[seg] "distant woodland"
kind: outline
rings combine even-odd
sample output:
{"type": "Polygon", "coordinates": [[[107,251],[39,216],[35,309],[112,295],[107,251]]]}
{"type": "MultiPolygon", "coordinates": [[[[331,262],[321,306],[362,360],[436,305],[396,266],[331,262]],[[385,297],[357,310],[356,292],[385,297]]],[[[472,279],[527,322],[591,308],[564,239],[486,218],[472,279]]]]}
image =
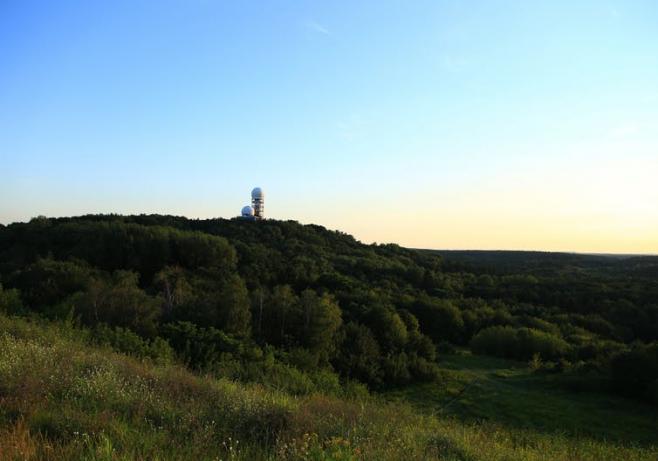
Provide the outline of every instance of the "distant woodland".
{"type": "Polygon", "coordinates": [[[658,257],[624,257],[525,252],[442,252],[406,249],[395,245],[365,245],[346,234],[291,221],[193,220],[180,217],[149,215],[134,216],[92,215],[74,218],[35,218],[29,222],[0,226],[0,310],[6,314],[69,322],[87,332],[93,341],[134,356],[158,362],[182,362],[191,369],[247,382],[258,382],[296,394],[319,392],[347,395],[442,379],[436,365],[443,355],[470,349],[473,353],[526,361],[539,373],[563,376],[565,385],[573,389],[615,393],[658,405],[658,257]]]}

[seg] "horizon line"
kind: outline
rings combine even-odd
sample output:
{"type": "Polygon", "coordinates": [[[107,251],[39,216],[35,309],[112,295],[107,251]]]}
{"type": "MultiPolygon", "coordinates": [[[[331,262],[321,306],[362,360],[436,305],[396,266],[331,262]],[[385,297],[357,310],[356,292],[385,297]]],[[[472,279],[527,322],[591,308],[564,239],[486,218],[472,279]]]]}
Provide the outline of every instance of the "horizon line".
{"type": "MultiPolygon", "coordinates": [[[[265,221],[281,221],[279,222],[291,221],[296,222],[301,225],[310,225],[319,226],[333,232],[340,232],[351,236],[360,243],[367,245],[387,245],[391,244],[414,251],[457,252],[488,252],[531,253],[569,254],[576,255],[610,257],[657,257],[658,253],[633,253],[608,251],[606,252],[587,252],[571,250],[516,249],[507,249],[499,248],[493,249],[471,248],[436,248],[405,246],[395,242],[380,242],[374,241],[370,243],[365,243],[357,238],[354,234],[350,234],[339,229],[333,229],[321,224],[311,223],[304,223],[295,219],[288,219],[266,218],[265,221]]],[[[189,217],[184,215],[153,213],[125,214],[117,213],[86,213],[79,215],[55,216],[37,215],[25,221],[14,221],[6,224],[0,221],[0,225],[5,227],[16,224],[27,224],[31,221],[38,218],[55,219],[80,218],[87,216],[120,216],[124,217],[137,216],[167,216],[179,218],[198,220],[214,220],[219,219],[230,220],[238,218],[241,216],[235,216],[227,218],[222,216],[208,218],[194,217],[189,217]]]]}

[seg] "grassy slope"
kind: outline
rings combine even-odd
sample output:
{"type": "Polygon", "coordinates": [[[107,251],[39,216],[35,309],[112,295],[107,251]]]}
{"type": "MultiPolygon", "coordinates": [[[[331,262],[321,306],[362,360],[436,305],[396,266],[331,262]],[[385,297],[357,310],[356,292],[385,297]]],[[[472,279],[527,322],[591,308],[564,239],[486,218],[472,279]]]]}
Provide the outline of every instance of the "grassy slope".
{"type": "Polygon", "coordinates": [[[637,460],[658,458],[657,448],[626,448],[610,443],[488,424],[467,424],[451,419],[426,415],[405,404],[391,404],[376,400],[354,402],[319,395],[295,398],[258,386],[245,386],[225,380],[195,375],[178,366],[157,366],[83,344],[75,330],[65,326],[42,325],[0,316],[0,460],[35,459],[144,460],[207,459],[364,459],[539,460],[637,460]]]}
{"type": "Polygon", "coordinates": [[[607,394],[587,392],[576,393],[568,390],[560,383],[561,376],[539,375],[531,373],[526,364],[518,362],[468,354],[447,356],[442,361],[444,381],[440,384],[425,384],[413,386],[387,393],[388,398],[409,401],[417,407],[443,416],[450,415],[464,421],[493,421],[511,428],[528,428],[547,433],[563,433],[570,436],[585,437],[644,445],[654,445],[658,443],[658,413],[654,408],[632,401],[607,394]]]}

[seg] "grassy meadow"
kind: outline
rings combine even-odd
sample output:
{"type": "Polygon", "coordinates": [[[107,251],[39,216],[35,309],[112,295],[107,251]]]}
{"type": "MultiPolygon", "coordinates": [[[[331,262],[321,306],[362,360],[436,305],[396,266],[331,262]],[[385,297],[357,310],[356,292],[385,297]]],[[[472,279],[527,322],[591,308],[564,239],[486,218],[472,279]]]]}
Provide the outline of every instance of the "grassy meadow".
{"type": "Polygon", "coordinates": [[[459,354],[443,356],[440,362],[442,371],[440,383],[427,383],[408,386],[387,392],[386,396],[391,400],[408,402],[421,411],[443,417],[453,417],[465,422],[485,422],[497,423],[511,428],[528,429],[549,434],[563,434],[570,437],[598,439],[649,447],[658,441],[658,415],[655,408],[605,392],[575,391],[570,377],[563,374],[551,375],[531,370],[527,363],[471,354],[464,351],[459,354]]]}
{"type": "MultiPolygon", "coordinates": [[[[430,389],[417,388],[398,402],[386,402],[382,397],[338,398],[318,394],[296,397],[259,385],[239,384],[223,378],[196,375],[176,364],[160,365],[89,345],[84,332],[64,323],[49,324],[6,316],[0,317],[0,460],[53,460],[72,459],[95,460],[275,460],[382,460],[415,459],[469,460],[649,460],[658,458],[658,448],[646,442],[650,434],[648,415],[640,414],[624,423],[644,434],[636,442],[631,439],[607,440],[589,437],[583,432],[564,433],[510,424],[513,395],[494,389],[493,384],[476,384],[483,392],[468,390],[445,412],[420,410],[414,404],[413,395],[428,403],[430,389]],[[496,395],[501,396],[499,404],[483,405],[496,395]],[[502,412],[501,418],[481,418],[498,410],[502,412]],[[464,417],[471,410],[473,419],[464,417]]],[[[511,380],[511,386],[518,386],[524,372],[511,366],[493,372],[494,362],[474,357],[459,357],[443,366],[472,365],[449,376],[447,390],[430,400],[438,405],[451,394],[450,386],[462,386],[470,377],[495,375],[491,382],[511,380]]],[[[536,395],[526,403],[528,411],[541,411],[541,391],[532,390],[536,395]]],[[[616,422],[609,420],[611,434],[617,433],[616,422]]],[[[550,395],[553,402],[559,402],[559,395],[550,395]]],[[[592,421],[606,414],[592,414],[592,421]]]]}

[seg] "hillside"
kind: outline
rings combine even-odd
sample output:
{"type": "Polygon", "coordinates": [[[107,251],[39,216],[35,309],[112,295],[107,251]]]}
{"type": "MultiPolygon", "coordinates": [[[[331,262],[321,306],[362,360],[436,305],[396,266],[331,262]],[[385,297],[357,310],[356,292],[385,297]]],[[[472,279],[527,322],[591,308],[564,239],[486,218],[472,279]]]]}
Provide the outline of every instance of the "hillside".
{"type": "Polygon", "coordinates": [[[299,398],[259,385],[238,384],[228,380],[196,375],[177,365],[140,361],[91,344],[91,332],[71,327],[68,323],[47,323],[0,316],[0,411],[0,460],[51,460],[74,459],[99,460],[205,460],[218,459],[241,460],[282,459],[305,460],[418,460],[431,459],[454,460],[650,460],[658,456],[657,448],[625,448],[617,444],[520,429],[510,429],[494,424],[463,424],[450,419],[424,415],[403,404],[388,404],[376,398],[344,399],[317,394],[299,398]]]}
{"type": "Polygon", "coordinates": [[[543,450],[553,450],[556,460],[575,450],[582,459],[604,459],[631,445],[641,447],[623,455],[647,460],[658,442],[655,430],[658,419],[658,257],[619,257],[531,252],[446,252],[407,249],[394,245],[365,245],[346,234],[292,221],[196,220],[170,216],[91,215],[72,218],[41,218],[0,227],[0,311],[5,339],[7,384],[0,395],[5,432],[42,446],[57,446],[64,450],[84,450],[84,443],[67,439],[87,408],[75,386],[97,385],[93,369],[99,361],[114,362],[107,391],[94,397],[94,430],[93,452],[108,443],[129,458],[168,458],[166,446],[175,439],[178,458],[206,457],[230,436],[250,445],[244,459],[276,456],[283,441],[314,444],[318,450],[331,450],[332,436],[350,440],[348,451],[356,446],[366,459],[481,459],[488,450],[513,459],[539,459],[543,450]],[[136,394],[122,398],[116,389],[139,382],[155,393],[175,418],[145,416],[136,394]],[[124,441],[136,437],[151,441],[152,424],[183,432],[185,424],[208,440],[194,443],[166,435],[153,441],[153,450],[124,441]],[[248,410],[230,409],[214,392],[254,396],[248,410]],[[72,417],[63,412],[64,422],[37,424],[41,413],[71,406],[72,417]],[[394,418],[406,440],[398,447],[383,425],[394,418]],[[208,419],[228,421],[221,429],[199,429],[208,419]],[[274,419],[266,423],[248,412],[258,407],[274,419]],[[209,416],[195,406],[208,404],[216,412],[209,416]],[[52,353],[59,357],[51,363],[38,355],[52,353]],[[58,382],[60,368],[71,376],[58,382]],[[304,425],[313,428],[306,443],[304,425]],[[309,419],[296,427],[297,416],[309,419]],[[196,403],[186,403],[183,393],[196,403]]]}

